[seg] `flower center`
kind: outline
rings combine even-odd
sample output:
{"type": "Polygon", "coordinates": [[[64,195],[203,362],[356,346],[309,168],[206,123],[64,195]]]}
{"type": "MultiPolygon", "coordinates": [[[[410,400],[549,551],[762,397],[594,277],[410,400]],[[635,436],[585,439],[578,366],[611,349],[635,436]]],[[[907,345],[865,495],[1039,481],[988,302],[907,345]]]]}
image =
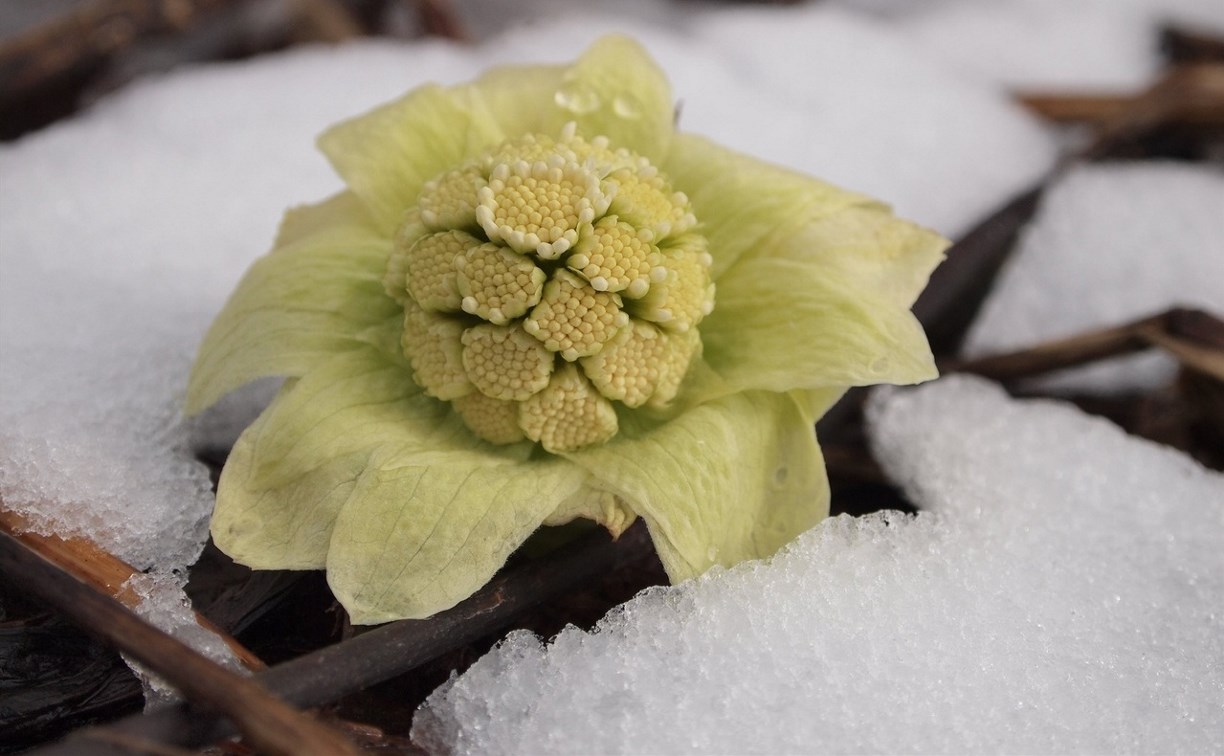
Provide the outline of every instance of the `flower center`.
{"type": "Polygon", "coordinates": [[[707,241],[698,233],[688,198],[646,159],[623,149],[611,149],[606,138],[582,139],[571,122],[557,140],[540,134],[507,141],[475,160],[430,180],[398,231],[385,276],[386,291],[405,306],[402,348],[411,365],[414,379],[429,395],[450,402],[472,432],[493,443],[512,443],[528,437],[551,452],[564,452],[607,441],[618,432],[617,407],[665,406],[676,396],[690,363],[702,346],[696,327],[714,307],[707,241]]]}

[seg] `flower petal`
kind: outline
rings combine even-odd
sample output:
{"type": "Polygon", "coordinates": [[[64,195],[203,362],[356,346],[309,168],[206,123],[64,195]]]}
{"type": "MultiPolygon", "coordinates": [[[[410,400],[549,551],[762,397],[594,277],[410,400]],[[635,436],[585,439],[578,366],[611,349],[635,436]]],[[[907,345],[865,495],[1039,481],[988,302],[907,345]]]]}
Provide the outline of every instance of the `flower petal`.
{"type": "Polygon", "coordinates": [[[313,365],[354,344],[359,333],[395,315],[398,307],[382,290],[381,278],[391,245],[371,228],[352,195],[343,194],[317,206],[317,228],[306,230],[301,216],[290,215],[281,236],[289,242],[254,262],[213,323],[200,348],[188,386],[186,410],[190,415],[201,411],[228,392],[252,380],[269,376],[300,376],[313,365]]]}
{"type": "Polygon", "coordinates": [[[549,526],[561,526],[579,518],[591,520],[605,528],[615,540],[636,520],[636,515],[616,494],[599,488],[597,482],[589,478],[587,483],[571,496],[560,503],[557,507],[546,519],[543,524],[549,526]]]}
{"type": "MultiPolygon", "coordinates": [[[[222,473],[214,516],[214,537],[235,560],[250,566],[323,566],[333,521],[374,453],[395,453],[397,460],[427,464],[459,455],[493,448],[476,439],[447,405],[425,395],[404,367],[372,347],[362,346],[335,355],[331,360],[315,367],[304,378],[289,380],[273,402],[241,436],[222,473]]],[[[503,462],[525,461],[532,448],[526,443],[496,449],[503,462]]]]}
{"type": "Polygon", "coordinates": [[[366,114],[333,126],[319,137],[319,147],[327,156],[338,173],[369,210],[378,229],[389,236],[400,223],[406,210],[415,206],[423,184],[444,171],[457,167],[483,149],[504,139],[504,134],[478,101],[456,96],[450,91],[435,85],[425,85],[399,99],[381,106],[366,114]]]}
{"type": "Polygon", "coordinates": [[[613,147],[626,147],[656,162],[667,152],[673,130],[674,108],[670,86],[663,72],[638,43],[626,37],[613,35],[598,39],[572,66],[511,66],[492,70],[468,86],[455,88],[455,94],[482,103],[508,137],[534,133],[556,136],[567,122],[576,121],[578,134],[588,139],[600,135],[607,136],[613,147]]]}
{"type": "Polygon", "coordinates": [[[725,148],[702,137],[688,134],[676,134],[662,168],[671,179],[674,186],[688,195],[713,259],[711,274],[716,281],[743,256],[759,253],[785,240],[791,233],[818,218],[830,215],[852,206],[872,202],[868,198],[725,148]]]}
{"type": "Polygon", "coordinates": [[[895,217],[886,206],[873,202],[847,208],[810,223],[780,243],[764,245],[753,253],[753,259],[777,258],[788,259],[819,266],[823,276],[850,290],[871,292],[894,307],[909,308],[926,285],[933,270],[942,261],[949,242],[933,231],[895,217]]]}
{"type": "Polygon", "coordinates": [[[406,209],[415,205],[424,183],[504,139],[536,132],[556,137],[566,122],[577,121],[579,135],[606,135],[615,146],[627,147],[655,161],[663,156],[670,141],[674,113],[670,88],[661,70],[635,41],[614,35],[597,41],[571,66],[522,66],[494,69],[473,83],[448,89],[429,84],[368,113],[334,126],[320,137],[319,145],[339,174],[368,207],[379,229],[388,234],[399,224],[406,209]]]}
{"type": "Polygon", "coordinates": [[[414,446],[422,451],[467,446],[473,441],[469,433],[456,421],[449,406],[425,395],[405,368],[367,346],[336,354],[331,360],[314,368],[280,396],[261,416],[261,428],[249,439],[256,452],[256,460],[245,485],[256,490],[283,486],[332,459],[357,452],[369,453],[376,448],[390,444],[407,451],[414,446]]]}
{"type": "Polygon", "coordinates": [[[715,311],[701,323],[705,360],[727,382],[742,389],[789,390],[793,389],[890,383],[907,384],[932,379],[938,374],[922,327],[907,309],[816,260],[802,262],[782,257],[744,261],[720,280],[715,311]]]}
{"type": "Polygon", "coordinates": [[[695,407],[672,421],[646,429],[627,427],[610,443],[568,455],[645,519],[667,573],[674,582],[700,574],[715,564],[730,565],[745,559],[766,557],[828,514],[829,492],[819,448],[807,412],[790,395],[756,391],[730,396],[695,407]]]}
{"type": "Polygon", "coordinates": [[[564,120],[577,120],[580,134],[607,136],[613,146],[628,148],[658,164],[669,148],[674,128],[675,111],[670,85],[665,75],[655,62],[636,41],[624,36],[607,36],[598,40],[565,72],[561,86],[554,94],[553,103],[562,112],[564,120]]]}
{"type": "MultiPolygon", "coordinates": [[[[357,479],[366,467],[368,454],[356,453],[328,459],[282,486],[271,488],[252,487],[248,484],[258,469],[257,440],[271,414],[266,412],[241,435],[228,458],[218,485],[217,500],[210,527],[215,544],[237,562],[256,569],[319,569],[324,567],[334,520],[341,507],[350,499],[357,479]]],[[[297,379],[290,379],[277,399],[290,393],[297,379]]]]}
{"type": "Polygon", "coordinates": [[[568,118],[555,106],[554,97],[562,82],[567,67],[562,65],[509,65],[489,69],[474,81],[454,87],[450,90],[455,98],[488,115],[497,125],[504,138],[515,138],[530,134],[541,134],[556,137],[566,122],[573,119],[572,115],[568,118]]]}
{"type": "Polygon", "coordinates": [[[491,453],[457,452],[428,466],[404,464],[393,454],[378,459],[359,480],[351,502],[338,516],[327,559],[328,582],[355,624],[370,624],[404,618],[423,618],[455,605],[485,584],[519,545],[565,500],[579,490],[586,476],[581,469],[563,459],[547,458],[513,464],[491,453]]]}

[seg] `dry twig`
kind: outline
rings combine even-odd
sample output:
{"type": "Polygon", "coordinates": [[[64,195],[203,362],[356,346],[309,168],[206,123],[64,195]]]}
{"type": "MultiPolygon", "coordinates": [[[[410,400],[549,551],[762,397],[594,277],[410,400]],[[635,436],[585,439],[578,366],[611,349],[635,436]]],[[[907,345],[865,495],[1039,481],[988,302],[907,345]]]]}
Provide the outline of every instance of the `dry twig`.
{"type": "Polygon", "coordinates": [[[350,743],[338,733],[285,704],[255,682],[219,666],[181,642],[145,622],[110,597],[99,593],[7,534],[0,534],[0,571],[17,585],[61,611],[84,629],[100,637],[160,675],[192,701],[231,719],[254,745],[268,753],[310,756],[337,756],[357,753],[350,743]]]}
{"type": "Polygon", "coordinates": [[[1095,125],[1096,134],[1092,142],[1080,157],[1091,159],[1101,158],[1117,151],[1120,145],[1136,140],[1162,127],[1181,125],[1199,129],[1224,129],[1224,63],[1198,63],[1175,66],[1153,86],[1138,95],[1114,95],[1021,93],[1016,96],[1024,105],[1045,118],[1059,122],[1087,122],[1095,125]]]}
{"type": "MultiPolygon", "coordinates": [[[[95,590],[117,600],[129,609],[136,609],[141,599],[128,585],[128,581],[140,571],[84,538],[68,538],[37,533],[27,518],[5,507],[0,499],[0,532],[15,538],[26,547],[95,590]]],[[[244,667],[252,671],[262,670],[267,666],[250,650],[198,612],[194,612],[196,621],[204,628],[214,633],[227,644],[244,667]]]]}
{"type": "Polygon", "coordinates": [[[1001,381],[1015,380],[1155,347],[1165,350],[1185,366],[1224,382],[1224,321],[1205,311],[1178,308],[1124,325],[1084,333],[1015,352],[962,361],[947,361],[942,366],[945,371],[973,373],[1001,381]]]}
{"type": "Polygon", "coordinates": [[[202,18],[230,5],[235,5],[240,0],[95,0],[82,4],[76,11],[0,44],[0,99],[8,99],[34,91],[69,73],[108,59],[128,48],[141,38],[153,34],[185,30],[202,18]]]}
{"type": "MultiPolygon", "coordinates": [[[[427,620],[404,620],[388,624],[272,668],[256,676],[261,685],[283,699],[302,708],[332,703],[347,695],[410,671],[428,661],[505,626],[526,610],[651,553],[650,541],[644,525],[639,521],[614,542],[600,529],[546,556],[508,571],[460,604],[427,620]]],[[[222,720],[178,704],[128,718],[102,729],[108,733],[195,748],[233,734],[222,720]]],[[[62,744],[38,752],[43,755],[103,753],[89,747],[94,730],[81,730],[62,744]]]]}

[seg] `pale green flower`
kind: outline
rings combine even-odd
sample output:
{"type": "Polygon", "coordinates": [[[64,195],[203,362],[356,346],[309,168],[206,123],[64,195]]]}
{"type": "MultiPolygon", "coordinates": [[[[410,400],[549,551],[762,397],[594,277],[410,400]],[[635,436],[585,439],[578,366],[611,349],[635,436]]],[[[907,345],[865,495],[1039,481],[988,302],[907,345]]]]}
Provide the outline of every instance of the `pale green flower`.
{"type": "Polygon", "coordinates": [[[937,235],[896,219],[875,201],[740,155],[674,129],[672,95],[662,73],[633,41],[607,37],[570,67],[504,67],[457,88],[428,86],[323,134],[321,147],[350,188],[335,198],[288,213],[273,251],[254,264],[210,329],[190,380],[188,410],[196,413],[238,386],[265,375],[288,377],[276,399],[239,439],[222,474],[212,528],[217,545],[239,562],[256,568],[326,569],[330,585],[356,624],[428,616],[478,590],[537,527],[588,517],[617,534],[640,515],[672,580],[679,581],[719,565],[768,555],[827,515],[829,491],[812,423],[852,385],[920,382],[936,375],[924,334],[908,310],[946,246],[937,235]]]}

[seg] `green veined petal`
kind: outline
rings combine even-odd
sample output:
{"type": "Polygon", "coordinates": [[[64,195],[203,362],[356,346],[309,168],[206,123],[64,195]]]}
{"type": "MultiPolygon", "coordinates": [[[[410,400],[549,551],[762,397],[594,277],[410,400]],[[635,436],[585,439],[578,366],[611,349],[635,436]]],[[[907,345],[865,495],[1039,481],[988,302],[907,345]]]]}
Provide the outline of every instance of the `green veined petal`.
{"type": "Polygon", "coordinates": [[[554,104],[578,123],[580,134],[607,136],[614,147],[625,147],[657,163],[668,151],[673,133],[675,113],[670,85],[661,69],[637,42],[627,37],[614,35],[598,39],[563,76],[563,82],[554,97],[554,104]]]}
{"type": "Polygon", "coordinates": [[[868,291],[895,306],[909,308],[926,285],[933,270],[942,261],[949,242],[931,230],[897,218],[886,206],[873,203],[848,208],[810,223],[780,243],[762,248],[755,259],[768,258],[790,259],[818,266],[824,277],[836,281],[847,290],[868,291]]]}
{"type": "Polygon", "coordinates": [[[767,556],[827,515],[830,496],[822,460],[807,413],[789,395],[749,391],[698,406],[670,422],[638,435],[630,428],[607,444],[567,455],[600,481],[600,485],[618,493],[647,523],[661,559],[673,583],[699,574],[716,564],[730,565],[743,560],[767,556]]]}
{"type": "Polygon", "coordinates": [[[319,145],[337,172],[368,208],[379,230],[389,236],[401,221],[406,210],[415,205],[423,184],[444,171],[458,167],[466,160],[505,137],[487,111],[471,98],[456,97],[448,90],[435,85],[427,85],[370,112],[332,127],[319,138],[319,145]]]}
{"type": "Polygon", "coordinates": [[[818,218],[833,214],[848,207],[871,202],[868,198],[774,165],[740,154],[695,135],[677,134],[662,169],[671,179],[675,187],[688,195],[713,259],[711,274],[716,281],[743,256],[759,254],[786,240],[793,231],[818,218]]]}
{"type": "Polygon", "coordinates": [[[272,250],[288,247],[296,242],[312,237],[326,238],[330,235],[350,233],[355,229],[367,229],[371,235],[378,235],[369,213],[358,197],[352,191],[342,191],[320,202],[297,205],[288,209],[281,220],[272,250]]]}
{"type": "Polygon", "coordinates": [[[576,121],[579,135],[589,138],[600,135],[607,136],[613,147],[625,147],[656,162],[667,152],[673,131],[674,107],[670,86],[663,72],[637,42],[623,36],[607,36],[596,41],[571,67],[540,66],[499,68],[489,72],[470,85],[454,89],[456,95],[482,103],[508,136],[538,133],[555,136],[568,121],[576,121]]]}
{"type": "MultiPolygon", "coordinates": [[[[335,517],[351,496],[357,479],[366,467],[368,454],[358,453],[332,458],[277,488],[260,488],[249,485],[258,466],[255,439],[259,436],[271,413],[266,412],[242,434],[228,457],[218,485],[217,500],[210,527],[215,544],[237,562],[256,569],[320,569],[324,567],[335,517]]],[[[276,400],[281,400],[291,391],[296,380],[290,379],[276,400]]]]}
{"type": "Polygon", "coordinates": [[[494,454],[455,453],[429,466],[400,466],[393,454],[383,458],[360,478],[351,503],[338,516],[327,559],[328,582],[355,624],[371,624],[395,619],[425,617],[455,605],[485,584],[519,545],[565,500],[580,488],[586,475],[572,463],[555,458],[509,464],[494,454]]]}
{"type": "Polygon", "coordinates": [[[186,412],[196,414],[233,389],[258,378],[270,376],[301,376],[312,366],[354,343],[361,332],[394,316],[398,305],[384,293],[381,280],[391,243],[377,233],[350,199],[336,198],[318,206],[321,219],[310,219],[311,210],[299,210],[290,216],[280,236],[289,242],[254,262],[213,323],[202,344],[188,386],[186,412]]]}
{"type": "Polygon", "coordinates": [[[590,479],[576,492],[558,505],[556,509],[547,517],[543,524],[549,526],[561,526],[579,518],[591,520],[604,527],[615,539],[635,521],[636,515],[621,498],[611,492],[599,488],[596,481],[590,479]]]}
{"type": "Polygon", "coordinates": [[[874,292],[844,283],[817,263],[775,258],[746,261],[721,278],[715,310],[701,325],[706,361],[725,381],[744,390],[756,388],[780,391],[802,388],[922,382],[938,375],[923,329],[909,311],[874,292]]]}
{"type": "Polygon", "coordinates": [[[808,423],[813,425],[843,397],[847,392],[849,388],[838,386],[815,389],[805,389],[788,392],[803,413],[808,423]]]}
{"type": "Polygon", "coordinates": [[[333,459],[356,452],[370,453],[373,449],[390,444],[405,446],[414,443],[424,450],[467,445],[472,439],[454,419],[448,405],[425,396],[402,365],[394,364],[371,347],[360,347],[335,354],[329,361],[314,368],[287,390],[262,414],[259,431],[250,439],[256,458],[247,480],[250,488],[261,489],[280,487],[333,459]]]}
{"type": "Polygon", "coordinates": [[[494,121],[505,138],[518,138],[528,134],[544,134],[555,138],[568,120],[554,104],[553,99],[566,70],[565,66],[516,65],[491,68],[474,81],[451,88],[452,96],[471,107],[487,114],[494,121]]]}
{"type": "MultiPolygon", "coordinates": [[[[288,380],[273,402],[241,436],[225,466],[218,489],[214,526],[219,545],[235,560],[251,566],[281,568],[319,568],[324,566],[333,521],[375,453],[425,465],[441,460],[494,451],[492,447],[476,439],[447,405],[427,397],[412,381],[405,369],[367,345],[335,354],[331,360],[312,369],[304,378],[288,380]]],[[[496,448],[497,459],[506,464],[525,461],[532,448],[528,444],[496,448]]]]}

